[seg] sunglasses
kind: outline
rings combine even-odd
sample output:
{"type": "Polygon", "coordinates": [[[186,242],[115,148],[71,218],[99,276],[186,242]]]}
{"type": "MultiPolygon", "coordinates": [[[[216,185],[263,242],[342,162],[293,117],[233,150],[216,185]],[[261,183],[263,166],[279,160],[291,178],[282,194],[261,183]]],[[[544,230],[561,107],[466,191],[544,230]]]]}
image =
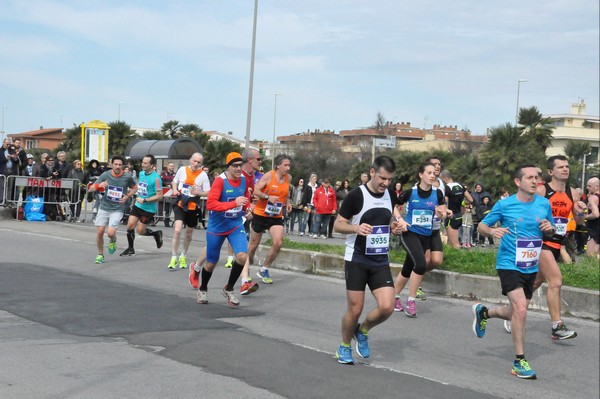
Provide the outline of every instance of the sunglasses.
{"type": "Polygon", "coordinates": [[[261,162],[262,160],[262,158],[258,157],[260,158],[254,158],[258,161],[261,162]]]}
{"type": "Polygon", "coordinates": [[[233,166],[235,168],[241,168],[243,164],[241,163],[237,163],[235,164],[231,164],[231,166],[233,166]]]}

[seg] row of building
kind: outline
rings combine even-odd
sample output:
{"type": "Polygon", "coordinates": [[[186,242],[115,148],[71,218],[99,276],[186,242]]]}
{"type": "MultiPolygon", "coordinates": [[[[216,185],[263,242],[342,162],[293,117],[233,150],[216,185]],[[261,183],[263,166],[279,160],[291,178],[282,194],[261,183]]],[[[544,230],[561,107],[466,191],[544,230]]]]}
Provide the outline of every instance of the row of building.
{"type": "MultiPolygon", "coordinates": [[[[435,125],[431,128],[412,127],[410,122],[392,123],[390,122],[378,128],[364,128],[348,130],[342,130],[337,133],[332,130],[317,130],[282,136],[278,136],[275,143],[264,141],[253,141],[252,146],[263,150],[269,159],[273,153],[289,152],[297,145],[307,146],[324,143],[340,148],[347,153],[355,153],[375,145],[395,148],[399,150],[418,151],[450,150],[457,145],[466,144],[476,147],[487,143],[488,135],[472,135],[470,131],[459,129],[455,126],[445,126],[435,125]]],[[[592,151],[587,157],[587,164],[600,164],[599,152],[600,140],[600,116],[587,115],[586,103],[582,100],[571,105],[571,113],[546,115],[554,126],[553,141],[547,152],[548,156],[564,153],[565,144],[571,140],[590,143],[592,151]]],[[[41,128],[37,130],[8,135],[11,139],[20,138],[24,147],[28,149],[39,148],[55,150],[65,138],[62,128],[41,128]]],[[[204,131],[215,141],[224,139],[236,142],[242,146],[246,143],[229,132],[225,134],[214,131],[204,131]]],[[[134,129],[142,133],[143,129],[134,129]]]]}

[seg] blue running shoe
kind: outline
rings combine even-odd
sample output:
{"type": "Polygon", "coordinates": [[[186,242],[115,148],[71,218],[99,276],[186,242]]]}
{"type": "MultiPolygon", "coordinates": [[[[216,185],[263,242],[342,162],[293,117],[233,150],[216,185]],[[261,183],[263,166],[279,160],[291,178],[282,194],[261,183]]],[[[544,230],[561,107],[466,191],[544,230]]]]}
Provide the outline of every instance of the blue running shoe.
{"type": "Polygon", "coordinates": [[[537,379],[536,371],[532,370],[528,363],[524,358],[519,360],[515,360],[512,367],[511,374],[523,379],[537,379]]]}
{"type": "Polygon", "coordinates": [[[481,316],[481,311],[484,307],[481,303],[477,303],[472,306],[472,311],[474,315],[473,326],[473,331],[478,338],[483,338],[485,334],[487,319],[483,319],[481,316]]]}
{"type": "Polygon", "coordinates": [[[273,282],[274,281],[270,278],[269,271],[269,270],[265,268],[264,270],[260,270],[257,272],[257,276],[260,277],[265,284],[272,284],[273,282]]]}
{"type": "Polygon", "coordinates": [[[336,352],[335,356],[338,361],[338,363],[352,365],[354,364],[354,360],[353,360],[351,351],[351,347],[347,346],[340,345],[337,351],[336,352]]]}
{"type": "Polygon", "coordinates": [[[359,330],[360,325],[358,325],[354,333],[354,337],[356,341],[356,350],[359,355],[363,358],[369,358],[370,354],[370,350],[368,342],[368,334],[364,334],[359,330]]]}

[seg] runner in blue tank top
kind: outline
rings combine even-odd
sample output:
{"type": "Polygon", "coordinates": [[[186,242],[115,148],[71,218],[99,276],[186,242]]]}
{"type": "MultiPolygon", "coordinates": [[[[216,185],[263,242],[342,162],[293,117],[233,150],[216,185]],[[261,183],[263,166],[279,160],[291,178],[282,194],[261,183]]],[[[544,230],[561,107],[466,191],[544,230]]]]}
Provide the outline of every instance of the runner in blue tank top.
{"type": "Polygon", "coordinates": [[[479,303],[473,304],[472,309],[474,315],[473,330],[477,337],[483,338],[488,318],[498,318],[511,321],[511,331],[516,357],[511,370],[512,374],[525,379],[536,379],[536,373],[529,365],[525,357],[524,350],[525,327],[527,308],[532,297],[533,287],[537,275],[539,257],[542,249],[542,238],[552,236],[556,231],[553,222],[551,205],[548,200],[536,194],[538,182],[540,178],[535,165],[525,165],[517,168],[514,173],[514,182],[518,189],[516,194],[496,204],[491,211],[478,226],[478,232],[485,236],[492,236],[501,239],[496,261],[496,265],[502,288],[502,294],[508,297],[509,305],[488,308],[479,303]],[[491,227],[497,222],[501,223],[502,227],[491,227]]]}
{"type": "Polygon", "coordinates": [[[198,261],[190,265],[190,278],[200,279],[197,296],[197,302],[201,304],[208,304],[207,286],[220,256],[220,252],[225,239],[229,241],[235,256],[228,281],[222,291],[230,306],[239,306],[239,300],[235,295],[233,290],[236,282],[239,278],[247,258],[248,244],[242,218],[250,202],[249,196],[246,189],[246,182],[241,169],[243,163],[241,154],[233,152],[228,154],[226,160],[227,170],[216,178],[209,192],[207,202],[207,209],[210,213],[209,222],[206,237],[206,262],[202,268],[204,254],[200,255],[198,261]]]}

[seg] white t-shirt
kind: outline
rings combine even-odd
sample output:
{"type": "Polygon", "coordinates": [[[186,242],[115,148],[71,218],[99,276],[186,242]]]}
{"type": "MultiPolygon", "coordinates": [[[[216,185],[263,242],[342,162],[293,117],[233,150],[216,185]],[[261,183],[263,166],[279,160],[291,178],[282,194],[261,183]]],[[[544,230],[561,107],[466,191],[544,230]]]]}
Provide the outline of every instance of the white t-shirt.
{"type": "MultiPolygon", "coordinates": [[[[201,192],[208,192],[210,189],[210,182],[208,176],[203,170],[195,179],[194,185],[199,188],[201,192]]],[[[177,183],[178,191],[182,191],[183,186],[187,176],[186,171],[186,167],[180,167],[177,172],[173,180],[173,182],[177,183]]]]}

